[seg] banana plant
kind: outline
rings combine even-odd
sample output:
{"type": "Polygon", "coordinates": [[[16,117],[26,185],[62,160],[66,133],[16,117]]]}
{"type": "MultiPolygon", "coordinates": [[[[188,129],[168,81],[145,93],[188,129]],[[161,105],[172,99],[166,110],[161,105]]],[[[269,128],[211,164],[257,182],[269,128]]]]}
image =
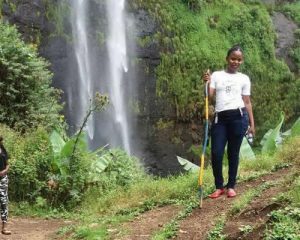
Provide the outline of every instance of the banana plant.
{"type": "Polygon", "coordinates": [[[180,164],[181,165],[182,165],[184,170],[186,171],[193,172],[198,172],[199,170],[199,166],[198,166],[195,164],[186,159],[183,158],[179,156],[177,156],[177,159],[180,164]]]}
{"type": "Polygon", "coordinates": [[[296,121],[291,128],[291,129],[288,130],[282,134],[284,137],[295,136],[299,136],[300,134],[300,116],[296,121]]]}
{"type": "MultiPolygon", "coordinates": [[[[111,162],[113,158],[112,154],[108,151],[103,150],[107,147],[105,146],[97,149],[93,151],[89,150],[86,135],[84,131],[80,133],[79,139],[76,136],[77,142],[77,147],[80,151],[88,153],[88,158],[90,162],[90,166],[87,175],[87,181],[90,183],[97,182],[101,180],[101,173],[105,171],[111,162]]],[[[70,160],[73,154],[74,145],[76,140],[74,136],[66,141],[62,138],[58,132],[54,130],[50,136],[50,142],[51,142],[54,155],[52,162],[52,167],[53,171],[58,173],[64,177],[67,177],[69,174],[70,164],[70,160]]]]}
{"type": "Polygon", "coordinates": [[[282,142],[282,136],[280,130],[284,121],[284,116],[283,112],[281,112],[279,124],[278,122],[277,126],[273,129],[271,129],[265,134],[260,143],[262,147],[261,152],[264,153],[269,154],[274,152],[278,145],[280,145],[282,142]]]}
{"type": "MultiPolygon", "coordinates": [[[[69,173],[70,161],[72,155],[75,142],[75,138],[73,137],[72,137],[66,141],[64,140],[56,130],[53,130],[50,136],[50,141],[52,145],[52,148],[54,156],[52,160],[52,168],[55,172],[59,172],[61,175],[66,177],[69,173]]],[[[88,149],[85,134],[86,133],[82,132],[79,137],[78,143],[78,148],[82,151],[88,151],[88,149]]]]}
{"type": "Polygon", "coordinates": [[[294,137],[295,136],[299,136],[300,134],[300,118],[298,118],[291,128],[292,129],[290,129],[283,133],[280,132],[281,128],[284,121],[284,113],[282,112],[280,117],[280,121],[276,127],[277,128],[271,129],[265,134],[260,143],[262,147],[262,148],[261,152],[269,154],[274,152],[277,147],[281,145],[284,139],[290,136],[294,137]]]}
{"type": "Polygon", "coordinates": [[[247,140],[245,136],[243,139],[243,140],[240,150],[240,159],[243,160],[255,160],[256,158],[255,154],[252,149],[251,146],[247,140]]]}

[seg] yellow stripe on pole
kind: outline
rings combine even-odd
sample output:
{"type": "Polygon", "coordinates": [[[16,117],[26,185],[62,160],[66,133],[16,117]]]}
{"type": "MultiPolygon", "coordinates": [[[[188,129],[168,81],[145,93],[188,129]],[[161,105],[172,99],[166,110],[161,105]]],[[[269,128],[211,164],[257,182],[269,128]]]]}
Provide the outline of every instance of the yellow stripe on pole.
{"type": "Polygon", "coordinates": [[[198,184],[200,186],[202,186],[203,182],[204,165],[204,154],[201,155],[200,166],[200,170],[198,184]]]}

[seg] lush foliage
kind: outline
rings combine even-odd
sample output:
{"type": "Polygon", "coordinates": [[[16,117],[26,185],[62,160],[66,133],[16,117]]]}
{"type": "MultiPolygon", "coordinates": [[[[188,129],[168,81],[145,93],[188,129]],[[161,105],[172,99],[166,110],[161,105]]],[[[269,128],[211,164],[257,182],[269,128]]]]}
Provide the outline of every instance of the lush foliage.
{"type": "Polygon", "coordinates": [[[62,36],[71,41],[70,36],[69,37],[66,33],[66,27],[65,20],[69,18],[70,14],[70,5],[67,0],[61,0],[57,2],[54,5],[53,1],[49,0],[43,0],[45,7],[46,12],[46,16],[51,23],[55,24],[55,32],[51,34],[53,35],[57,35],[62,36]]]}
{"type": "Polygon", "coordinates": [[[95,151],[90,151],[87,147],[87,143],[82,133],[79,139],[78,145],[74,154],[73,151],[76,135],[63,141],[59,135],[59,137],[64,144],[60,150],[53,145],[54,138],[58,139],[57,132],[53,132],[51,136],[42,128],[21,135],[5,126],[1,125],[0,130],[3,134],[5,141],[5,145],[11,157],[9,161],[11,166],[9,175],[10,179],[9,189],[10,195],[10,199],[14,201],[27,201],[45,205],[72,207],[76,203],[82,200],[83,193],[91,187],[97,188],[102,193],[120,186],[125,186],[139,180],[143,175],[143,170],[136,159],[129,157],[123,150],[111,150],[99,149],[95,151]]]}
{"type": "Polygon", "coordinates": [[[135,8],[146,8],[159,24],[159,28],[156,34],[150,40],[147,36],[147,41],[158,41],[161,47],[161,62],[157,70],[158,81],[157,86],[157,95],[165,97],[176,108],[178,119],[185,120],[201,115],[203,106],[203,87],[201,76],[206,69],[216,70],[224,68],[226,51],[234,44],[240,43],[245,50],[245,62],[241,71],[249,75],[253,84],[253,103],[256,122],[259,137],[276,122],[278,114],[284,109],[287,122],[295,119],[295,113],[299,105],[299,92],[300,80],[295,81],[295,77],[290,72],[286,64],[276,59],[274,46],[275,36],[270,17],[264,6],[256,1],[178,1],[164,1],[160,0],[154,1],[145,1],[135,0],[135,8]],[[288,89],[295,89],[295,91],[288,91],[288,89]]]}
{"type": "Polygon", "coordinates": [[[278,124],[274,129],[270,129],[264,136],[260,143],[262,146],[262,153],[269,154],[270,154],[274,153],[277,147],[281,145],[282,145],[283,140],[291,136],[299,136],[300,134],[300,118],[297,119],[290,129],[283,133],[282,134],[281,130],[284,120],[284,116],[282,112],[281,115],[280,120],[278,124]]]}
{"type": "Polygon", "coordinates": [[[43,128],[29,131],[22,135],[3,125],[0,129],[4,136],[11,158],[9,161],[11,166],[10,171],[10,199],[17,201],[24,201],[35,202],[40,206],[45,205],[71,207],[81,201],[84,193],[91,187],[97,188],[101,192],[120,186],[125,186],[142,177],[144,171],[138,163],[137,159],[129,157],[126,153],[120,150],[106,150],[102,148],[92,151],[88,149],[88,144],[83,129],[90,114],[95,111],[103,109],[108,102],[108,97],[97,93],[95,99],[92,101],[84,121],[78,133],[70,138],[54,130],[50,136],[43,128]]]}
{"type": "Polygon", "coordinates": [[[293,19],[297,22],[300,23],[300,3],[299,1],[295,1],[293,2],[284,4],[283,9],[284,13],[293,19]]]}
{"type": "Polygon", "coordinates": [[[277,210],[278,211],[273,211],[271,215],[271,224],[270,228],[267,232],[266,230],[266,235],[264,239],[269,240],[278,240],[276,239],[289,240],[298,239],[300,234],[300,208],[294,208],[286,207],[285,209],[277,210]]]}
{"type": "Polygon", "coordinates": [[[58,104],[59,92],[50,86],[52,75],[48,69],[49,64],[42,58],[38,56],[37,52],[34,46],[27,45],[20,39],[20,35],[14,26],[10,26],[0,22],[0,109],[0,122],[4,123],[9,126],[22,131],[35,126],[42,125],[48,127],[60,125],[60,117],[58,113],[62,107],[58,104]]]}

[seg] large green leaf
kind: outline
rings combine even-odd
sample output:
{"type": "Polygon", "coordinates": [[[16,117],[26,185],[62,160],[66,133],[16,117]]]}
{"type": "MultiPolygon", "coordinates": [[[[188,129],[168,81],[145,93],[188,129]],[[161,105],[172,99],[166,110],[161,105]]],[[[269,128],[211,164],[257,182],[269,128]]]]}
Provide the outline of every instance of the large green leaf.
{"type": "Polygon", "coordinates": [[[65,142],[58,132],[56,130],[52,131],[52,132],[50,136],[50,141],[52,145],[52,148],[55,155],[56,153],[56,155],[61,153],[61,151],[65,144],[65,142]]]}
{"type": "Polygon", "coordinates": [[[260,143],[261,146],[263,146],[271,134],[273,130],[274,129],[269,129],[265,134],[261,140],[260,143]]]}
{"type": "Polygon", "coordinates": [[[177,158],[178,162],[182,165],[184,170],[192,172],[196,172],[199,171],[199,166],[198,166],[195,164],[181,157],[177,156],[177,158]]]}
{"type": "Polygon", "coordinates": [[[300,135],[300,116],[293,125],[291,129],[291,135],[293,136],[300,135]]]}
{"type": "Polygon", "coordinates": [[[90,171],[89,172],[87,181],[90,183],[93,183],[101,181],[101,173],[105,171],[109,165],[112,160],[112,156],[108,151],[107,153],[100,156],[93,154],[94,157],[90,167],[90,171]]]}
{"type": "Polygon", "coordinates": [[[252,160],[256,159],[255,155],[253,151],[246,138],[245,136],[243,139],[243,140],[240,150],[240,157],[243,161],[243,159],[248,160],[252,160]]]}
{"type": "Polygon", "coordinates": [[[281,141],[280,130],[282,126],[284,120],[284,116],[283,112],[281,112],[280,121],[276,127],[276,128],[270,131],[267,137],[265,137],[265,141],[263,143],[262,149],[262,153],[267,153],[269,154],[274,152],[277,147],[278,143],[279,142],[281,141]]]}
{"type": "Polygon", "coordinates": [[[113,157],[112,156],[110,152],[106,152],[106,153],[100,156],[97,156],[96,161],[94,161],[91,165],[91,170],[92,168],[94,172],[100,173],[104,171],[108,166],[110,162],[111,162],[113,157]]]}
{"type": "Polygon", "coordinates": [[[73,149],[75,143],[75,139],[71,139],[69,140],[68,140],[62,149],[61,152],[60,156],[62,159],[65,158],[71,157],[73,149]]]}

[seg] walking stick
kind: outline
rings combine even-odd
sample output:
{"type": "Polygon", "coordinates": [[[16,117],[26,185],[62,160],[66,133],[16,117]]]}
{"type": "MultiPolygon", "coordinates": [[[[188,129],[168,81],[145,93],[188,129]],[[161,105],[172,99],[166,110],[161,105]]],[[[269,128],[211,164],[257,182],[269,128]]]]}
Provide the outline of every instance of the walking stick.
{"type": "Polygon", "coordinates": [[[202,208],[203,192],[203,181],[204,165],[204,161],[205,155],[208,139],[208,82],[206,82],[205,87],[205,124],[204,139],[203,144],[201,157],[200,162],[200,168],[198,182],[200,198],[200,206],[198,207],[202,208]]]}

